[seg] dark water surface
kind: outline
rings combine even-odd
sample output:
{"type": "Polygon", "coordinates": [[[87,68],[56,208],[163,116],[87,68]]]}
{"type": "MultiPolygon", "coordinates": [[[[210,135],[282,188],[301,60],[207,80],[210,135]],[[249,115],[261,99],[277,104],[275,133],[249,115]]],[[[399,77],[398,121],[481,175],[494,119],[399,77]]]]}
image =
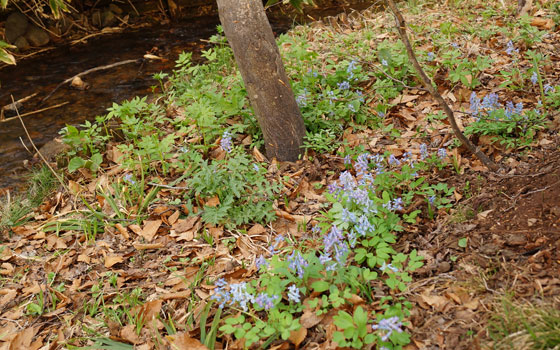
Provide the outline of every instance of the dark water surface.
{"type": "MultiPolygon", "coordinates": [[[[28,116],[23,118],[35,144],[39,147],[58,135],[58,131],[67,124],[78,125],[103,113],[115,102],[119,102],[137,95],[141,96],[150,94],[156,82],[152,77],[154,73],[171,70],[179,54],[184,51],[193,51],[195,56],[206,46],[202,39],[207,39],[213,34],[219,21],[217,17],[199,19],[185,23],[152,27],[121,33],[101,36],[90,39],[86,43],[73,46],[65,45],[38,56],[19,61],[17,66],[11,66],[0,69],[0,107],[11,103],[11,95],[17,100],[35,93],[39,94],[23,105],[20,114],[65,102],[65,106],[28,116]],[[62,81],[86,70],[130,59],[138,59],[151,50],[166,61],[146,61],[140,64],[128,64],[86,75],[82,78],[90,87],[87,91],[72,90],[67,83],[58,89],[44,104],[40,104],[42,98],[48,95],[62,81]]],[[[25,171],[24,160],[32,160],[32,154],[26,150],[32,148],[18,119],[6,122],[0,122],[0,188],[15,188],[23,184],[25,171]]],[[[285,31],[293,21],[288,18],[273,21],[273,26],[277,32],[285,31]]],[[[327,11],[314,16],[331,15],[344,11],[348,8],[332,8],[327,11]]],[[[370,2],[361,0],[354,4],[353,8],[367,8],[370,2]]]]}

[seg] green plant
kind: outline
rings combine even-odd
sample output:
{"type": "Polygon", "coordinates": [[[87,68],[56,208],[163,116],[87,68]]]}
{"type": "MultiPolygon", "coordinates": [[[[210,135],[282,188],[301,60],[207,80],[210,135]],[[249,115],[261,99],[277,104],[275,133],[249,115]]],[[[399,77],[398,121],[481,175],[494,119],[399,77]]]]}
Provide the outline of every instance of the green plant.
{"type": "Polygon", "coordinates": [[[505,297],[496,308],[496,312],[490,321],[488,329],[490,338],[493,340],[493,349],[499,350],[512,349],[517,349],[519,344],[523,344],[523,349],[537,350],[552,349],[557,349],[560,345],[560,314],[557,305],[535,305],[535,303],[525,302],[514,302],[511,297],[505,297]]]}
{"type": "Polygon", "coordinates": [[[545,117],[538,109],[524,110],[522,102],[515,105],[509,100],[504,108],[498,101],[498,96],[492,93],[486,96],[482,102],[481,102],[474,92],[471,96],[471,113],[475,118],[475,122],[468,125],[464,131],[466,135],[488,135],[495,136],[495,140],[509,148],[529,146],[532,142],[538,131],[545,127],[546,121],[545,117]]]}
{"type": "Polygon", "coordinates": [[[23,224],[29,220],[28,214],[41,204],[44,200],[53,190],[56,184],[56,179],[50,169],[45,166],[33,169],[27,177],[28,187],[22,194],[12,197],[8,194],[4,197],[0,199],[0,231],[23,224]]]}

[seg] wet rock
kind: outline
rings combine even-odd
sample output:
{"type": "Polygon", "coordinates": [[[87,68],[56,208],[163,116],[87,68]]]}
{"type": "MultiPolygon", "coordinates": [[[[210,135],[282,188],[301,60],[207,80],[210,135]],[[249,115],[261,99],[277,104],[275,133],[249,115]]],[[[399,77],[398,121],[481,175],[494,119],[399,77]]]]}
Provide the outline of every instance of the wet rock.
{"type": "Polygon", "coordinates": [[[109,10],[115,14],[120,15],[124,12],[123,11],[121,8],[114,4],[110,4],[109,6],[109,10]]]}
{"type": "Polygon", "coordinates": [[[13,44],[20,50],[25,50],[30,48],[31,46],[25,37],[21,36],[17,38],[13,44]]]}
{"type": "Polygon", "coordinates": [[[98,28],[101,28],[101,11],[96,10],[96,11],[93,12],[92,15],[91,21],[94,26],[98,28]]]}
{"type": "MultiPolygon", "coordinates": [[[[49,141],[40,148],[39,151],[43,157],[49,161],[51,161],[55,159],[57,155],[61,154],[69,150],[70,146],[64,143],[59,138],[49,141]]],[[[35,154],[36,159],[39,154],[35,154]]]]}
{"type": "Polygon", "coordinates": [[[7,41],[14,44],[17,38],[25,34],[29,25],[29,22],[26,16],[18,12],[14,12],[7,19],[5,25],[5,36],[7,41]]]}
{"type": "Polygon", "coordinates": [[[113,26],[118,23],[116,22],[118,21],[114,13],[108,9],[102,13],[101,18],[101,26],[104,27],[109,27],[113,26]]]}
{"type": "Polygon", "coordinates": [[[49,43],[50,40],[49,36],[46,31],[39,27],[35,25],[30,25],[27,30],[25,37],[32,46],[43,46],[49,43]]]}

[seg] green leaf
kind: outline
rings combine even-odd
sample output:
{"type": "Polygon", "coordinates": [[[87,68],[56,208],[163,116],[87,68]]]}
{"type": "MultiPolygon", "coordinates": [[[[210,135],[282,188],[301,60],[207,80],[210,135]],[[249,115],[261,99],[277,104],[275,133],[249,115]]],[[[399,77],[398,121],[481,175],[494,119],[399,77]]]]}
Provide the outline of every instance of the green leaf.
{"type": "Polygon", "coordinates": [[[86,161],[80,157],[73,157],[70,161],[68,165],[68,169],[70,173],[73,173],[74,172],[85,165],[86,161]]]}
{"type": "Polygon", "coordinates": [[[333,317],[334,323],[336,326],[340,328],[345,330],[348,329],[355,327],[354,323],[353,318],[350,314],[346,312],[341,310],[337,315],[333,317]]]}
{"type": "Polygon", "coordinates": [[[313,289],[315,291],[320,293],[325,291],[329,289],[329,283],[324,281],[314,281],[311,286],[313,289]]]}
{"type": "Polygon", "coordinates": [[[462,248],[466,248],[467,246],[467,238],[460,238],[458,242],[458,246],[462,248]]]}

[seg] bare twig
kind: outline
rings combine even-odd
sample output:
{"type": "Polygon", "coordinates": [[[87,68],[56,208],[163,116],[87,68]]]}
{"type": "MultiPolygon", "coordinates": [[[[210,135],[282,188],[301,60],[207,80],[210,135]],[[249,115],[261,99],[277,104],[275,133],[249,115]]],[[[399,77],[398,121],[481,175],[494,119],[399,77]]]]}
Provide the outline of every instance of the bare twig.
{"type": "Polygon", "coordinates": [[[407,35],[406,28],[406,23],[401,13],[398,9],[393,0],[386,0],[386,2],[393,13],[396,21],[396,26],[400,36],[406,48],[407,54],[417,73],[420,77],[425,87],[439,104],[446,114],[456,137],[458,138],[463,145],[479,159],[481,160],[483,164],[493,171],[497,171],[501,168],[495,163],[485,154],[472,144],[464,135],[458,126],[452,110],[437,90],[433,86],[431,81],[418,62],[407,35]]]}
{"type": "Polygon", "coordinates": [[[43,98],[42,102],[44,102],[49,98],[63,85],[72,81],[74,78],[81,77],[94,72],[113,68],[119,66],[132,63],[137,63],[142,61],[144,59],[140,58],[140,59],[127,60],[118,62],[111,64],[97,67],[89,69],[73,76],[65,80],[59,84],[44,98],[43,98]]]}
{"type": "Polygon", "coordinates": [[[17,116],[6,118],[4,119],[0,118],[0,123],[5,122],[31,115],[43,112],[47,110],[48,110],[60,107],[69,103],[68,101],[62,103],[47,107],[38,110],[27,112],[28,113],[18,114],[17,116]]]}
{"type": "Polygon", "coordinates": [[[52,167],[49,163],[41,153],[33,141],[21,117],[17,108],[17,106],[15,106],[15,101],[12,95],[11,94],[12,103],[14,103],[16,113],[29,140],[31,144],[40,157],[59,182],[65,189],[69,191],[68,187],[66,185],[63,180],[60,176],[52,167]]]}

